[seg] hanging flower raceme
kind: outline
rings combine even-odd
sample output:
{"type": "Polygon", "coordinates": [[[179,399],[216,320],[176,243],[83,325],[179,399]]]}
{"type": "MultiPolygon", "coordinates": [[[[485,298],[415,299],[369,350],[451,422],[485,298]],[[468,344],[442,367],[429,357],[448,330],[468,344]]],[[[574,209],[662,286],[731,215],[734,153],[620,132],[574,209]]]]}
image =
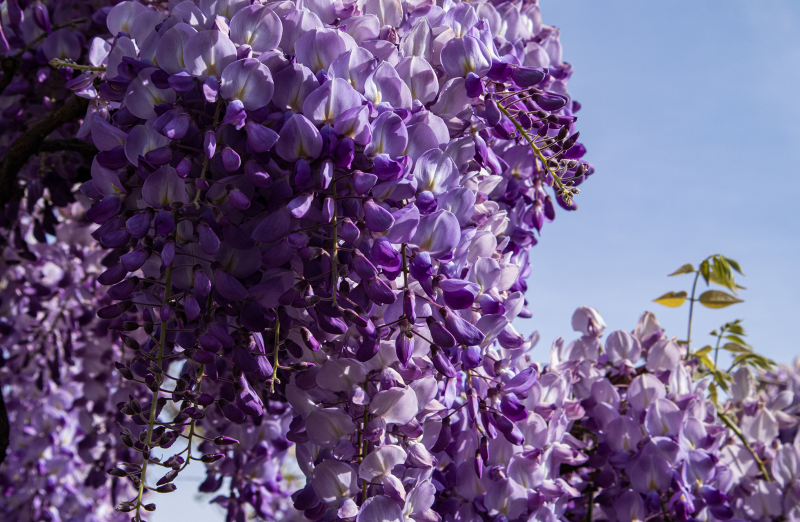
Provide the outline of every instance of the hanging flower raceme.
{"type": "MultiPolygon", "coordinates": [[[[524,5],[513,30],[500,24],[500,11],[490,4],[414,7],[378,0],[362,6],[183,2],[162,13],[132,2],[120,2],[108,14],[110,53],[98,92],[113,110],[90,125],[100,154],[82,193],[99,201],[89,212],[101,245],[119,250],[119,260],[100,277],[118,303],[100,311],[101,315],[142,314],[144,337],[124,368],[142,367],[155,405],[171,397],[181,411],[169,422],[153,414],[139,436],[145,456],[166,437],[205,440],[231,436],[223,427],[275,421],[275,436],[296,443],[308,484],[293,503],[313,519],[335,513],[345,518],[385,509],[404,517],[432,517],[436,461],[424,433],[443,451],[448,433],[466,431],[464,416],[447,417],[458,395],[477,386],[469,373],[489,363],[487,352],[495,342],[519,355],[531,345],[509,325],[518,315],[529,316],[524,299],[527,253],[544,221],[554,219],[553,196],[569,208],[575,185],[591,172],[573,138],[576,105],[565,92],[570,66],[561,62],[556,32],[540,25],[537,4],[524,5]],[[407,466],[407,476],[369,468],[385,446],[407,466]],[[167,368],[185,360],[180,380],[167,368]]],[[[510,445],[522,443],[520,390],[503,393],[503,410],[481,410],[473,447],[501,432],[510,445]]],[[[235,481],[225,502],[232,517],[245,502],[267,514],[250,493],[253,484],[235,481]]],[[[536,373],[522,372],[523,388],[532,386],[536,373]]],[[[213,463],[209,481],[230,466],[213,463]]],[[[126,504],[140,517],[139,496],[126,504]]],[[[203,445],[207,462],[218,451],[203,445]]],[[[234,453],[253,449],[240,440],[234,453]]]]}
{"type": "MultiPolygon", "coordinates": [[[[454,4],[444,8],[369,0],[364,5],[180,1],[164,12],[133,2],[120,2],[107,13],[108,38],[97,98],[110,109],[88,123],[98,153],[82,193],[97,202],[86,215],[99,225],[92,236],[112,251],[110,267],[99,278],[116,302],[98,310],[101,318],[142,317],[125,335],[134,351],[119,370],[142,381],[152,396],[142,404],[125,403],[120,411],[142,422],[134,447],[143,457],[137,480],[140,493],[120,506],[141,518],[145,489],[166,492],[190,458],[152,459],[151,449],[169,447],[174,440],[203,441],[201,459],[211,466],[206,489],[216,489],[221,476],[237,476],[241,459],[277,463],[288,441],[295,443],[307,484],[293,501],[308,517],[364,517],[381,510],[407,518],[435,518],[434,492],[445,488],[438,456],[459,435],[472,453],[464,461],[499,483],[485,505],[487,513],[517,511],[515,483],[491,467],[503,454],[496,444],[522,447],[526,432],[517,425],[527,411],[522,404],[538,373],[513,363],[532,345],[510,325],[517,316],[530,316],[524,297],[528,252],[544,222],[554,219],[553,198],[569,209],[577,186],[591,171],[573,128],[578,106],[565,91],[571,68],[561,61],[557,30],[541,26],[537,4],[454,4]],[[450,417],[462,394],[468,392],[481,401],[450,417]],[[269,422],[271,446],[262,451],[252,446],[269,422]],[[147,467],[172,469],[158,482],[145,481],[147,467]],[[380,468],[384,448],[406,471],[380,468]],[[485,378],[509,384],[490,399],[485,378]],[[491,355],[496,348],[511,353],[505,364],[491,355]]],[[[225,503],[232,518],[248,504],[264,517],[271,513],[277,466],[258,483],[235,479],[225,503]]],[[[545,477],[556,491],[573,491],[554,474],[545,477]]]]}
{"type": "Polygon", "coordinates": [[[133,494],[133,484],[121,478],[136,470],[134,465],[110,476],[106,473],[117,463],[135,460],[134,454],[117,435],[121,424],[127,431],[136,425],[117,412],[117,402],[144,397],[144,391],[135,384],[122,381],[113,364],[123,356],[124,346],[116,332],[125,326],[122,318],[108,320],[97,318],[94,311],[111,303],[103,287],[94,281],[101,271],[105,253],[90,236],[91,224],[81,218],[83,207],[77,203],[61,208],[62,223],[45,221],[45,229],[37,232],[37,225],[48,210],[36,208],[33,215],[20,211],[17,244],[5,248],[0,266],[2,273],[0,339],[2,359],[0,375],[10,429],[10,440],[0,472],[0,513],[4,520],[17,521],[52,519],[71,520],[127,520],[125,516],[113,511],[118,499],[133,494]],[[49,235],[50,241],[37,241],[39,233],[49,235]]]}
{"type": "Polygon", "coordinates": [[[652,314],[645,314],[632,332],[605,333],[606,324],[594,308],[579,308],[571,321],[580,338],[554,342],[547,365],[531,362],[537,336],[523,337],[511,323],[530,314],[525,299],[529,251],[558,206],[574,211],[577,188],[592,172],[574,124],[579,105],[566,90],[572,67],[562,60],[558,29],[543,25],[536,1],[447,3],[436,5],[379,0],[360,2],[272,2],[186,0],[156,6],[126,0],[90,13],[85,3],[9,1],[2,18],[0,50],[19,59],[18,73],[3,77],[4,144],[16,140],[32,101],[46,105],[47,61],[58,67],[67,88],[90,100],[82,125],[63,128],[97,147],[79,194],[95,245],[69,250],[81,262],[66,260],[64,235],[78,224],[73,212],[62,226],[53,210],[72,201],[71,187],[46,176],[75,179],[65,152],[25,170],[28,213],[8,204],[0,225],[12,231],[4,257],[21,266],[9,268],[3,303],[16,319],[3,325],[5,365],[0,374],[17,394],[9,403],[13,421],[30,421],[32,429],[15,432],[10,459],[16,471],[36,467],[38,473],[4,477],[2,486],[17,519],[83,517],[87,510],[112,507],[137,521],[155,508],[147,492],[170,493],[180,472],[197,460],[207,467],[201,492],[227,491],[213,499],[237,522],[252,515],[271,520],[427,521],[618,520],[771,520],[798,517],[796,378],[787,369],[766,375],[736,368],[727,398],[720,396],[687,350],[664,334],[652,314]],[[79,270],[105,248],[96,282],[109,288],[103,296],[79,270]],[[53,473],[78,494],[46,496],[53,473]],[[25,339],[43,329],[43,343],[35,351],[25,339]],[[46,438],[56,423],[71,438],[46,438]],[[61,278],[55,268],[72,263],[75,273],[61,278]],[[87,496],[80,487],[98,487],[103,495],[87,496]]]}

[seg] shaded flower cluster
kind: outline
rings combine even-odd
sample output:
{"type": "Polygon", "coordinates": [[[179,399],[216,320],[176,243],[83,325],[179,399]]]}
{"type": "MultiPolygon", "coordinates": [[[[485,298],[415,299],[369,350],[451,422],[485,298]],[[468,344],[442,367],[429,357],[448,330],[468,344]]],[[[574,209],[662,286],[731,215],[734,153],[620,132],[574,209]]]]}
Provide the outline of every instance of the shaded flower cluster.
{"type": "MultiPolygon", "coordinates": [[[[0,125],[0,202],[8,205],[5,214],[11,220],[1,225],[11,228],[16,218],[13,208],[25,193],[30,215],[37,202],[43,198],[50,207],[58,208],[75,202],[73,184],[90,179],[89,165],[97,151],[91,143],[84,141],[90,129],[89,122],[82,119],[96,93],[81,72],[70,67],[55,69],[47,64],[53,59],[65,62],[84,61],[99,65],[96,59],[108,44],[93,36],[106,34],[105,16],[112,7],[105,2],[35,1],[5,1],[0,18],[0,125]]],[[[43,225],[35,217],[38,229],[43,225]]]]}
{"type": "Polygon", "coordinates": [[[0,516],[7,521],[48,520],[81,521],[126,520],[113,512],[116,497],[132,494],[126,483],[107,476],[106,469],[116,462],[133,460],[133,456],[117,438],[118,424],[126,419],[116,411],[115,404],[129,395],[140,395],[141,391],[125,383],[113,369],[114,361],[122,357],[122,346],[117,336],[109,333],[114,322],[96,318],[95,311],[107,297],[94,278],[102,271],[101,261],[105,253],[88,234],[92,224],[79,219],[83,212],[81,205],[75,204],[62,208],[63,223],[55,225],[50,243],[35,240],[33,217],[21,212],[19,229],[27,243],[21,258],[13,246],[5,248],[0,291],[0,376],[11,429],[10,443],[0,474],[0,516]]]}

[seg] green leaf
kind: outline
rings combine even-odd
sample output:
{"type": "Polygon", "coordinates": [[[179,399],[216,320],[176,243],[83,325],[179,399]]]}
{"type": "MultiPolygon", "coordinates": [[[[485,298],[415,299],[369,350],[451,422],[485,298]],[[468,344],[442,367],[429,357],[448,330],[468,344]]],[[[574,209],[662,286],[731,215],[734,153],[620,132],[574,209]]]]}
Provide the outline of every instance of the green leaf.
{"type": "Polygon", "coordinates": [[[709,308],[715,309],[722,308],[744,301],[724,292],[715,290],[710,290],[703,293],[698,299],[700,303],[709,308]]]}
{"type": "Polygon", "coordinates": [[[665,294],[658,298],[654,299],[654,301],[665,306],[670,307],[678,307],[682,305],[686,300],[688,296],[687,291],[681,291],[679,292],[669,292],[665,294]]]}
{"type": "Polygon", "coordinates": [[[751,354],[751,357],[749,361],[753,365],[761,368],[765,370],[769,370],[776,364],[771,360],[763,356],[756,354],[751,354]]]}
{"type": "Polygon", "coordinates": [[[687,263],[682,266],[674,272],[668,275],[669,276],[675,276],[695,272],[695,270],[692,264],[687,263]]]}
{"type": "Polygon", "coordinates": [[[733,342],[741,345],[746,347],[750,347],[750,345],[738,336],[734,335],[730,334],[732,335],[728,335],[724,338],[733,342]]]}
{"type": "Polygon", "coordinates": [[[738,262],[729,258],[725,257],[723,257],[731,267],[739,273],[739,274],[744,275],[740,266],[738,262]]]}
{"type": "Polygon", "coordinates": [[[712,271],[709,275],[709,279],[710,283],[713,283],[723,287],[728,288],[732,290],[736,288],[736,284],[729,280],[727,281],[715,271],[712,271]]]}
{"type": "Polygon", "coordinates": [[[738,335],[746,335],[745,332],[744,328],[739,324],[740,320],[738,320],[733,323],[729,325],[727,329],[730,333],[738,335]]]}
{"type": "Polygon", "coordinates": [[[713,331],[709,332],[709,335],[716,336],[718,336],[719,335],[716,330],[711,330],[713,331]]]}
{"type": "Polygon", "coordinates": [[[726,343],[722,348],[727,351],[733,353],[751,353],[752,350],[749,347],[741,345],[737,343],[726,343]]]}
{"type": "Polygon", "coordinates": [[[699,350],[694,354],[696,357],[700,357],[705,355],[709,353],[713,348],[709,345],[706,346],[699,350]]]}
{"type": "Polygon", "coordinates": [[[715,370],[715,366],[712,360],[706,355],[702,355],[697,358],[705,365],[705,366],[712,370],[715,370]]]}
{"type": "Polygon", "coordinates": [[[715,406],[718,406],[718,398],[717,389],[716,385],[713,382],[709,384],[709,397],[712,402],[715,406]]]}
{"type": "Polygon", "coordinates": [[[701,264],[699,268],[699,272],[703,277],[707,285],[709,283],[710,273],[710,265],[708,260],[704,260],[701,264]]]}
{"type": "Polygon", "coordinates": [[[736,357],[732,366],[732,368],[742,363],[769,371],[775,365],[774,361],[755,353],[750,352],[742,354],[736,357]]]}
{"type": "Polygon", "coordinates": [[[729,387],[726,381],[730,380],[730,376],[728,374],[718,370],[714,370],[713,373],[716,382],[719,387],[723,389],[726,393],[729,392],[729,387]]]}
{"type": "Polygon", "coordinates": [[[713,262],[713,271],[710,275],[711,282],[727,288],[735,293],[737,286],[732,275],[731,268],[721,256],[715,256],[713,262]]]}

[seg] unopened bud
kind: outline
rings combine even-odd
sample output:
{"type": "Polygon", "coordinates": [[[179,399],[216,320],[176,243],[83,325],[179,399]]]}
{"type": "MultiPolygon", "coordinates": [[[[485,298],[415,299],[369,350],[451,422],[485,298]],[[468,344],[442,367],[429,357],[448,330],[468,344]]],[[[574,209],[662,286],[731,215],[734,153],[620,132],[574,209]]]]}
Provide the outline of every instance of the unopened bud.
{"type": "Polygon", "coordinates": [[[580,132],[577,132],[571,136],[565,141],[564,142],[562,146],[563,150],[566,151],[570,149],[570,148],[574,146],[580,136],[580,132]]]}
{"type": "Polygon", "coordinates": [[[218,437],[214,439],[214,443],[219,446],[226,445],[238,444],[240,442],[239,441],[230,437],[224,436],[218,436],[218,437]]]}
{"type": "Polygon", "coordinates": [[[223,454],[206,454],[201,457],[201,461],[204,463],[212,463],[217,461],[220,460],[226,456],[223,454]]]}
{"type": "Polygon", "coordinates": [[[156,492],[161,493],[169,493],[175,491],[177,488],[174,484],[170,483],[171,484],[166,484],[156,488],[156,492]]]}
{"type": "Polygon", "coordinates": [[[133,331],[139,329],[141,325],[140,326],[137,322],[131,321],[124,321],[122,325],[122,331],[128,332],[133,331]]]}

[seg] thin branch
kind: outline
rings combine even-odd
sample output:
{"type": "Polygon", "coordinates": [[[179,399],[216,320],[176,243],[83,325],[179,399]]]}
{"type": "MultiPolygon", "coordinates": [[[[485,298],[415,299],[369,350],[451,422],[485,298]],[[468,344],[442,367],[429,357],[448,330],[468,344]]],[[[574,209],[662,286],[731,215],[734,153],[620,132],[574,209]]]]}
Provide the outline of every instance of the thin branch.
{"type": "Polygon", "coordinates": [[[72,60],[62,60],[54,58],[48,62],[51,67],[57,68],[70,68],[76,70],[98,72],[105,72],[107,67],[99,67],[83,65],[78,64],[72,60]]]}
{"type": "Polygon", "coordinates": [[[727,414],[720,411],[718,414],[723,421],[737,436],[747,450],[751,453],[766,481],[769,482],[773,482],[763,462],[749,443],[742,432],[727,415],[727,414]]]}
{"type": "Polygon", "coordinates": [[[0,166],[0,207],[13,198],[18,198],[22,195],[17,183],[17,175],[31,157],[41,149],[46,137],[66,123],[76,118],[83,116],[88,108],[89,100],[74,95],[60,108],[50,113],[20,136],[10,145],[0,166]]]}
{"type": "Polygon", "coordinates": [[[97,148],[92,143],[75,138],[67,139],[55,139],[43,141],[39,148],[39,152],[50,152],[50,153],[66,151],[76,152],[80,154],[85,158],[89,160],[93,159],[99,152],[97,148]]]}

